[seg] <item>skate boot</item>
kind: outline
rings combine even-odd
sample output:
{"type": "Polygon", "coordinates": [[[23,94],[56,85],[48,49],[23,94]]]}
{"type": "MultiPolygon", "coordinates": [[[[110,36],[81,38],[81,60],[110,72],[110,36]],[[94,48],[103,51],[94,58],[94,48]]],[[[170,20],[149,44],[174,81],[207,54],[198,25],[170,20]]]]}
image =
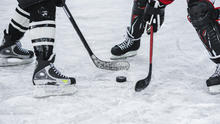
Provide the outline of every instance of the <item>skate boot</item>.
{"type": "Polygon", "coordinates": [[[134,37],[130,34],[129,29],[128,27],[127,32],[127,34],[124,41],[123,42],[119,44],[114,46],[111,50],[112,56],[110,59],[114,60],[121,59],[126,59],[124,58],[135,56],[137,53],[138,48],[139,50],[140,44],[140,38],[134,39],[134,37]]]}
{"type": "Polygon", "coordinates": [[[0,67],[3,66],[12,66],[26,64],[32,63],[34,61],[33,56],[34,58],[34,54],[33,52],[29,50],[23,49],[20,42],[18,41],[15,43],[11,41],[11,36],[6,33],[6,31],[4,31],[4,36],[2,45],[0,47],[0,67]]]}
{"type": "Polygon", "coordinates": [[[212,94],[216,94],[220,93],[220,64],[218,64],[216,68],[216,71],[215,72],[206,82],[208,89],[208,91],[212,94]]]}
{"type": "Polygon", "coordinates": [[[33,75],[33,84],[35,85],[35,89],[34,96],[37,97],[45,97],[50,96],[65,95],[72,94],[76,91],[75,86],[76,83],[75,78],[69,77],[63,75],[56,69],[54,65],[55,55],[51,55],[50,59],[48,61],[42,60],[37,60],[37,64],[33,75]]]}

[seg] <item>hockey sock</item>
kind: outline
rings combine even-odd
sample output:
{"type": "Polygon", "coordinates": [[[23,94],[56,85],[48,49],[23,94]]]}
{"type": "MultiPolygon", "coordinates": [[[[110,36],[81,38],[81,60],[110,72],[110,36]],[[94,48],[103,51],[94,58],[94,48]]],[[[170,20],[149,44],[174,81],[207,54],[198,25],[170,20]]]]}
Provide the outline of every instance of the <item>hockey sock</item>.
{"type": "Polygon", "coordinates": [[[48,60],[49,58],[53,53],[53,49],[55,38],[55,27],[56,27],[55,23],[55,19],[56,7],[54,1],[55,0],[49,0],[33,6],[32,6],[30,10],[30,17],[31,21],[30,26],[30,31],[32,43],[34,47],[34,51],[37,58],[37,59],[44,60],[48,60]]]}
{"type": "Polygon", "coordinates": [[[13,42],[9,44],[13,44],[17,41],[21,39],[26,31],[28,30],[29,24],[30,13],[29,13],[23,9],[18,6],[17,7],[15,11],[14,15],[11,20],[5,33],[10,35],[11,37],[11,39],[6,42],[13,42]]]}

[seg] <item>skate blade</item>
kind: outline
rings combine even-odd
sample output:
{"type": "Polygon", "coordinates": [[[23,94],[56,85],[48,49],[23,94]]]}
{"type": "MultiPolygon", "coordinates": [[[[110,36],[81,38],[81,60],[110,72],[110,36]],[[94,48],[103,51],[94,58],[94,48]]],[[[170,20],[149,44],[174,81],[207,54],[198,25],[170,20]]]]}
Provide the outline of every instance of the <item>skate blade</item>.
{"type": "Polygon", "coordinates": [[[45,85],[44,85],[37,85],[39,86],[34,86],[33,97],[38,98],[46,98],[52,96],[63,96],[72,95],[77,92],[77,90],[75,86],[74,85],[62,86],[45,85]]]}
{"type": "Polygon", "coordinates": [[[220,94],[220,85],[215,85],[213,86],[209,86],[208,89],[209,93],[213,95],[220,94]]]}
{"type": "Polygon", "coordinates": [[[120,56],[117,56],[113,55],[109,58],[112,60],[127,59],[125,58],[136,56],[137,55],[137,51],[130,51],[132,52],[128,52],[120,56]]]}
{"type": "Polygon", "coordinates": [[[27,59],[12,58],[0,58],[0,67],[15,66],[21,65],[28,64],[32,63],[34,60],[33,58],[27,59]]]}

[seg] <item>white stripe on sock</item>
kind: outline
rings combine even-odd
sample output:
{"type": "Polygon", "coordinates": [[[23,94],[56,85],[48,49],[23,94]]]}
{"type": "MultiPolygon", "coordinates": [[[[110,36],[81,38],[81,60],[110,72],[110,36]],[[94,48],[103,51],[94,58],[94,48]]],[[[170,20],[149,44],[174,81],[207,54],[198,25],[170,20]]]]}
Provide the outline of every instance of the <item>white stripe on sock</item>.
{"type": "Polygon", "coordinates": [[[13,20],[22,26],[28,28],[29,26],[29,19],[22,15],[17,12],[15,12],[14,16],[12,18],[13,20]]]}
{"type": "Polygon", "coordinates": [[[37,43],[32,43],[34,47],[35,46],[40,46],[45,45],[49,45],[53,46],[54,44],[54,42],[35,42],[37,43]]]}
{"type": "Polygon", "coordinates": [[[24,14],[30,16],[30,13],[27,12],[18,6],[17,5],[17,9],[24,14]]]}
{"type": "Polygon", "coordinates": [[[34,39],[47,38],[55,39],[55,28],[53,27],[38,27],[36,28],[30,29],[30,33],[31,39],[34,39]]]}
{"type": "Polygon", "coordinates": [[[27,31],[25,30],[24,30],[17,26],[12,22],[10,23],[15,29],[19,30],[19,31],[24,33],[25,32],[27,31]]]}
{"type": "Polygon", "coordinates": [[[32,27],[30,26],[34,26],[44,24],[55,24],[55,21],[47,20],[45,21],[41,21],[35,22],[31,22],[29,26],[32,27]]]}

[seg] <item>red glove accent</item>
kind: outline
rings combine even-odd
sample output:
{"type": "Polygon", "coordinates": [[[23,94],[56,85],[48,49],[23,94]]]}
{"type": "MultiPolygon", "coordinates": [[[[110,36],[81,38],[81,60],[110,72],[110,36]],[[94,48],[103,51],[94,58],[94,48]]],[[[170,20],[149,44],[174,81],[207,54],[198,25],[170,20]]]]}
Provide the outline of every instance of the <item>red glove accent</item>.
{"type": "Polygon", "coordinates": [[[160,2],[166,5],[170,4],[175,0],[159,0],[160,2]]]}

